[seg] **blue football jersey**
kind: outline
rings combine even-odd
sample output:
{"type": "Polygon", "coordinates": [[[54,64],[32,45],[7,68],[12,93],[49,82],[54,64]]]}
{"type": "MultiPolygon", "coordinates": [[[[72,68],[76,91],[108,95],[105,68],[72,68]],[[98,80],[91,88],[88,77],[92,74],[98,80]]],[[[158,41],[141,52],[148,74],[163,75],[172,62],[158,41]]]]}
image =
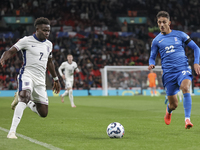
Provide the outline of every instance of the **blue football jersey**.
{"type": "Polygon", "coordinates": [[[161,63],[163,71],[163,73],[172,72],[176,72],[187,69],[188,67],[188,60],[186,55],[185,54],[185,49],[184,51],[185,43],[190,37],[182,31],[172,30],[172,32],[168,34],[164,35],[160,33],[156,36],[152,42],[150,59],[149,60],[149,65],[153,64],[154,66],[155,64],[155,59],[159,51],[161,58],[161,63]]]}

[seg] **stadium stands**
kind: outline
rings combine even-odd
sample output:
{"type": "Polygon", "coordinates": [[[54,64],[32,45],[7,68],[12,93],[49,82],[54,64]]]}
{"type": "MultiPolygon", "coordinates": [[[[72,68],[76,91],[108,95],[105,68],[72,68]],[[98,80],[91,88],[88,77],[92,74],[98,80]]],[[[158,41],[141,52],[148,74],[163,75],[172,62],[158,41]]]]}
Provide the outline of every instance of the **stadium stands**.
{"type": "MultiPolygon", "coordinates": [[[[75,74],[75,79],[74,88],[79,89],[97,88],[101,86],[101,75],[99,70],[106,65],[148,65],[148,60],[152,38],[158,33],[155,17],[159,10],[166,10],[171,14],[172,28],[184,31],[191,36],[196,43],[200,46],[200,36],[199,32],[200,21],[198,17],[200,4],[198,0],[189,1],[183,0],[176,1],[174,0],[153,1],[138,0],[134,1],[114,0],[54,0],[50,1],[40,0],[29,1],[23,0],[10,1],[4,0],[0,2],[1,21],[3,16],[15,16],[19,15],[32,16],[36,18],[41,16],[49,18],[51,20],[52,32],[50,38],[54,45],[53,54],[56,68],[65,60],[68,53],[72,54],[81,71],[81,74],[75,74]],[[148,18],[146,25],[134,25],[134,32],[123,32],[121,26],[117,21],[117,16],[144,16],[148,18]]],[[[9,60],[4,67],[0,69],[0,89],[17,89],[17,75],[22,64],[22,58],[19,52],[13,59],[9,60]]],[[[17,40],[25,35],[29,35],[33,33],[33,28],[28,28],[25,26],[14,27],[8,26],[0,26],[0,56],[6,50],[8,50],[17,40]]],[[[186,47],[186,55],[190,56],[189,63],[193,67],[193,51],[186,47]]],[[[200,80],[195,76],[194,85],[196,86],[200,86],[200,80]]],[[[51,79],[48,73],[47,82],[51,83],[51,79]]],[[[160,60],[158,57],[157,64],[160,65],[160,60]]],[[[62,87],[64,89],[64,84],[61,79],[62,87]]]]}

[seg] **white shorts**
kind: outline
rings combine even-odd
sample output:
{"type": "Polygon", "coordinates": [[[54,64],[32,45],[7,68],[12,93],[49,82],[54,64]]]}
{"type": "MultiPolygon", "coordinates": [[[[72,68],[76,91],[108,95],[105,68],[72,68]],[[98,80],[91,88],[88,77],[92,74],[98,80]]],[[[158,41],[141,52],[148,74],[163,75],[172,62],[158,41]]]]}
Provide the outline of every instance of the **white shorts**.
{"type": "Polygon", "coordinates": [[[65,89],[70,88],[74,87],[73,86],[73,81],[68,81],[66,82],[65,83],[65,89]]]}
{"type": "Polygon", "coordinates": [[[34,80],[27,76],[20,76],[19,74],[18,79],[18,90],[19,92],[23,90],[29,90],[31,93],[31,100],[36,103],[40,103],[43,104],[48,105],[48,98],[46,90],[46,85],[41,84],[37,84],[37,81],[34,80]]]}

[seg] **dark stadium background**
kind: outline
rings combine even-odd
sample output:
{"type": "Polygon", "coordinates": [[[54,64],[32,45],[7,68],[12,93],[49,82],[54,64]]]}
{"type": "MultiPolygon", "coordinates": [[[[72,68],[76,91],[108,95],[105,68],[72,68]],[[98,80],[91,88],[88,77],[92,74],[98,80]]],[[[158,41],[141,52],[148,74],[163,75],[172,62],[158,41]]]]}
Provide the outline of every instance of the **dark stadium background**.
{"type": "MultiPolygon", "coordinates": [[[[196,42],[199,47],[200,43],[200,19],[198,16],[200,12],[200,2],[197,0],[142,0],[47,0],[0,0],[0,55],[7,50],[17,41],[24,36],[33,34],[35,30],[33,26],[34,20],[39,17],[47,17],[51,22],[51,34],[49,39],[53,44],[53,49],[54,63],[57,70],[61,63],[66,60],[67,54],[72,54],[81,71],[79,74],[75,74],[74,89],[80,89],[101,88],[102,85],[100,69],[107,65],[148,65],[148,61],[152,39],[158,34],[159,30],[156,21],[156,15],[158,11],[163,10],[168,11],[171,17],[171,28],[186,32],[196,42]]],[[[0,68],[0,90],[15,90],[17,87],[17,76],[20,68],[23,62],[20,52],[15,56],[6,62],[5,66],[0,68]]],[[[186,48],[186,55],[189,56],[189,64],[193,67],[193,50],[186,48]]],[[[52,85],[52,78],[47,71],[47,89],[51,89],[52,85]]],[[[199,86],[200,81],[193,71],[194,79],[193,86],[199,86]]],[[[161,65],[159,56],[157,59],[157,65],[161,65]]],[[[60,76],[61,85],[64,90],[64,84],[60,76]]],[[[163,87],[161,82],[159,86],[163,87]]]]}

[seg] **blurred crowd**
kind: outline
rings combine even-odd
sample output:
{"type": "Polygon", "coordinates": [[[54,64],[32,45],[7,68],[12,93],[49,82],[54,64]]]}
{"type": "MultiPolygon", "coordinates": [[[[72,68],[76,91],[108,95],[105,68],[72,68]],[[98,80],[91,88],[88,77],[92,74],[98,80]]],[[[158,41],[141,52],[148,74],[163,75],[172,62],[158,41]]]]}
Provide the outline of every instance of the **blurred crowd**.
{"type": "MultiPolygon", "coordinates": [[[[172,23],[171,28],[181,30],[187,33],[198,32],[200,21],[198,17],[200,9],[200,2],[197,0],[192,0],[188,1],[184,0],[153,0],[149,1],[143,0],[126,0],[128,1],[120,0],[46,0],[2,0],[0,3],[0,10],[1,16],[11,16],[17,13],[21,15],[32,16],[36,18],[42,16],[50,19],[52,28],[53,27],[71,26],[73,32],[79,32],[86,31],[90,34],[86,37],[75,36],[61,37],[56,36],[56,32],[52,32],[49,40],[53,42],[53,50],[54,62],[56,69],[60,66],[63,61],[67,61],[66,57],[70,52],[74,57],[74,61],[76,61],[81,71],[79,74],[75,74],[74,89],[80,89],[101,88],[102,85],[100,69],[107,65],[148,65],[148,61],[151,44],[153,37],[149,35],[150,31],[152,33],[158,32],[156,21],[156,15],[159,10],[167,10],[170,14],[172,23]],[[132,29],[133,34],[126,36],[120,36],[112,33],[115,31],[123,31],[122,27],[128,25],[117,23],[117,16],[130,16],[129,11],[133,12],[133,9],[137,16],[144,16],[148,18],[147,23],[142,25],[134,25],[132,29]],[[106,31],[111,34],[96,34],[97,28],[102,31],[106,31]]],[[[17,75],[22,64],[23,63],[21,53],[17,53],[13,58],[7,61],[5,66],[0,69],[0,89],[17,89],[17,75]]],[[[0,38],[0,56],[6,50],[8,50],[19,38],[0,38]]],[[[128,76],[132,78],[131,86],[145,87],[144,79],[136,79],[141,75],[129,75],[128,76]]],[[[32,34],[26,27],[22,26],[14,30],[18,30],[21,37],[32,34]]],[[[192,67],[193,61],[193,51],[186,46],[185,52],[189,59],[189,63],[192,67]]],[[[47,87],[51,88],[52,79],[48,71],[47,74],[47,87]]],[[[118,80],[127,79],[121,77],[126,75],[122,73],[116,74],[115,75],[111,74],[110,77],[114,76],[118,80]]],[[[0,28],[0,31],[15,31],[10,27],[5,28],[0,28]]],[[[113,84],[109,86],[118,88],[125,86],[119,84],[113,85],[113,84]]],[[[197,75],[195,77],[195,82],[197,86],[200,83],[197,75]]],[[[161,65],[161,61],[159,57],[156,59],[157,65],[161,65]]],[[[200,41],[197,37],[194,41],[200,46],[200,41]]],[[[64,84],[60,76],[62,87],[64,89],[64,84]]]]}

